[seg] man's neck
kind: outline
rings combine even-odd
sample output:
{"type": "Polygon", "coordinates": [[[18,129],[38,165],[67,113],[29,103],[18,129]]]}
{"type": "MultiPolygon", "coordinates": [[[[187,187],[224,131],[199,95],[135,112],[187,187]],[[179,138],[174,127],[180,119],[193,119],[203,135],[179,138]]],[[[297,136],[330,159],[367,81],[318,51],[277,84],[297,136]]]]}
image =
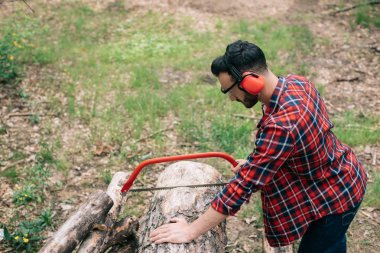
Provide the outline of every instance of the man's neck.
{"type": "Polygon", "coordinates": [[[270,100],[277,84],[278,82],[278,77],[275,75],[268,69],[266,73],[264,75],[265,80],[265,84],[263,89],[260,93],[259,95],[259,99],[264,105],[268,107],[270,103],[270,100]]]}

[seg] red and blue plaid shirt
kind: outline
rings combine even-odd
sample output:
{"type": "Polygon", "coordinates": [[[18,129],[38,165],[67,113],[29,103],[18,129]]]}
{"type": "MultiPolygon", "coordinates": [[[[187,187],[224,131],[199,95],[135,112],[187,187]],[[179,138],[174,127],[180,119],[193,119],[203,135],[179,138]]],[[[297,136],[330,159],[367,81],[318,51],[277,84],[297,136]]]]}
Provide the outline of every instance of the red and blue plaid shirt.
{"type": "Polygon", "coordinates": [[[290,244],[302,236],[307,230],[309,223],[326,215],[342,213],[356,206],[362,201],[366,187],[367,175],[363,168],[350,148],[338,140],[330,129],[334,126],[329,119],[324,102],[313,84],[302,76],[290,75],[285,78],[280,77],[270,101],[270,106],[265,109],[263,116],[258,126],[254,151],[249,155],[246,162],[222,191],[213,201],[210,205],[218,212],[229,215],[234,215],[240,208],[242,204],[250,198],[251,194],[259,190],[261,194],[265,232],[270,245],[276,247],[290,244]]]}

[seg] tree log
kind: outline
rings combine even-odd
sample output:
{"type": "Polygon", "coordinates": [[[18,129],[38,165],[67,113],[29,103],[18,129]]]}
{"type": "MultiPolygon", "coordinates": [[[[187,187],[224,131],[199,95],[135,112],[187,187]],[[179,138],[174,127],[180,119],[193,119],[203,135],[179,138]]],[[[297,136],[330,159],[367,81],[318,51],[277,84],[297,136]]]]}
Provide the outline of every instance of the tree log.
{"type": "MultiPolygon", "coordinates": [[[[107,190],[107,194],[111,197],[114,203],[113,207],[111,209],[107,215],[103,226],[99,226],[94,229],[91,233],[85,240],[80,247],[77,253],[96,253],[103,252],[109,247],[117,243],[121,243],[123,240],[125,241],[128,233],[128,236],[132,235],[132,232],[136,232],[138,227],[138,222],[131,219],[125,219],[125,223],[123,226],[126,230],[124,235],[115,241],[113,238],[120,229],[121,228],[115,228],[116,223],[120,211],[127,198],[122,196],[121,189],[130,174],[125,172],[118,172],[114,174],[114,175],[109,185],[107,190]],[[127,224],[129,228],[125,227],[127,224]],[[108,242],[112,240],[112,243],[108,242]]],[[[123,224],[123,221],[117,225],[123,224]]]]}
{"type": "Polygon", "coordinates": [[[69,218],[47,242],[43,248],[38,253],[67,253],[72,252],[79,243],[85,238],[89,231],[93,228],[94,224],[98,224],[104,221],[106,215],[113,205],[112,199],[104,191],[98,190],[90,196],[85,203],[82,204],[76,212],[69,217],[69,218]]]}
{"type": "MultiPolygon", "coordinates": [[[[104,252],[110,247],[115,245],[119,245],[124,248],[127,246],[129,246],[127,251],[124,250],[123,252],[136,252],[138,244],[137,243],[136,233],[138,229],[139,225],[138,220],[133,218],[128,217],[116,223],[115,224],[112,230],[108,233],[104,239],[104,243],[97,252],[104,252]]],[[[111,252],[115,252],[114,247],[111,252]]]]}
{"type": "MultiPolygon", "coordinates": [[[[177,252],[181,253],[200,252],[206,252],[211,253],[218,252],[224,252],[227,242],[225,221],[216,227],[202,236],[191,242],[186,244],[174,244],[166,243],[157,245],[150,242],[149,235],[152,230],[168,222],[171,218],[178,217],[183,217],[189,222],[195,221],[201,213],[206,211],[215,195],[221,190],[220,187],[195,188],[181,187],[169,190],[157,191],[154,196],[147,215],[142,218],[140,222],[140,227],[139,252],[149,253],[152,252],[158,253],[177,252]]],[[[183,161],[171,165],[165,169],[163,173],[159,176],[157,187],[196,184],[204,184],[220,182],[220,175],[217,170],[210,166],[205,164],[193,162],[183,161]]]]}

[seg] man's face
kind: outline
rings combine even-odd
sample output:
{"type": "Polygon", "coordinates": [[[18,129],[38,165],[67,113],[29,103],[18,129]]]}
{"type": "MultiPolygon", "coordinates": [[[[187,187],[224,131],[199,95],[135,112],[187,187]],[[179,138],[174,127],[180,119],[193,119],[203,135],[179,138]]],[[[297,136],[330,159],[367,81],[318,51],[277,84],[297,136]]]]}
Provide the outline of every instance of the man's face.
{"type": "Polygon", "coordinates": [[[241,103],[247,108],[251,108],[259,101],[257,95],[253,95],[239,89],[237,84],[234,85],[235,80],[226,72],[221,72],[218,77],[222,89],[225,90],[229,89],[233,85],[235,86],[231,89],[230,89],[228,93],[227,93],[231,101],[237,101],[241,103]]]}

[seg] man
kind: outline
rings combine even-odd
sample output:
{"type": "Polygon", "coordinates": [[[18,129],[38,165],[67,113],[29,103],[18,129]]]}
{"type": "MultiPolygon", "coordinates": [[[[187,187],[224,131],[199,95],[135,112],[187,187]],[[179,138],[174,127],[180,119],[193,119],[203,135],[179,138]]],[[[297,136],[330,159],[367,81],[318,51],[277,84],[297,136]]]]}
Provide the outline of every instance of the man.
{"type": "Polygon", "coordinates": [[[190,225],[183,219],[175,218],[168,224],[163,225],[151,232],[151,240],[156,243],[170,242],[175,243],[184,243],[193,240],[217,225],[229,215],[234,215],[253,193],[260,190],[261,194],[265,232],[269,244],[274,247],[285,246],[302,237],[298,252],[346,252],[346,232],[357,211],[365,192],[367,177],[366,173],[353,152],[348,146],[340,142],[331,131],[333,125],[329,120],[325,104],[313,84],[304,77],[293,75],[279,78],[268,69],[264,54],[260,48],[251,43],[239,40],[229,45],[224,55],[215,59],[211,66],[211,71],[219,80],[222,92],[228,95],[232,101],[238,101],[248,108],[252,108],[259,100],[263,105],[263,115],[258,127],[254,151],[233,170],[236,174],[212,202],[210,208],[190,225]]]}

